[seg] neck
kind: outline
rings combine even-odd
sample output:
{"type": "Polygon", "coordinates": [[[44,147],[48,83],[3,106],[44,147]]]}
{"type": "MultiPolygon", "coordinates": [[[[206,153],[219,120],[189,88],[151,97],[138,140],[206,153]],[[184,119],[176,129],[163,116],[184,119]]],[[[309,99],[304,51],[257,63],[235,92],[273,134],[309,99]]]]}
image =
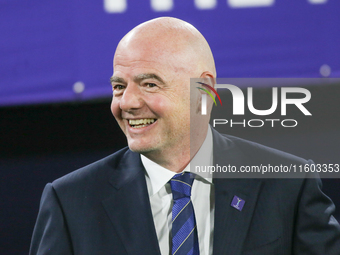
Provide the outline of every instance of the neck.
{"type": "Polygon", "coordinates": [[[208,128],[203,134],[194,136],[195,135],[191,135],[190,139],[190,144],[180,147],[160,150],[147,152],[143,153],[144,156],[156,163],[169,170],[177,173],[182,172],[192,159],[197,153],[201,147],[206,137],[208,128]]]}
{"type": "Polygon", "coordinates": [[[191,159],[190,156],[190,152],[189,148],[185,150],[179,150],[175,151],[173,150],[169,151],[165,150],[161,151],[156,151],[145,153],[143,153],[144,156],[156,163],[169,170],[177,173],[182,172],[189,163],[191,159]]]}

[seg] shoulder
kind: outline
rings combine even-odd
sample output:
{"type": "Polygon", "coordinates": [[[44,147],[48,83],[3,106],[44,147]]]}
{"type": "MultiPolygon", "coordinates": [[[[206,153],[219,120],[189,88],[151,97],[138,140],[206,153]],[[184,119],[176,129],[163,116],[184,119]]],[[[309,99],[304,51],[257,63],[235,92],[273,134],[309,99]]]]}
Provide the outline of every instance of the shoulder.
{"type": "Polygon", "coordinates": [[[244,139],[230,135],[220,134],[228,145],[228,146],[238,150],[244,154],[246,158],[247,158],[251,161],[255,162],[264,163],[264,161],[267,163],[276,163],[280,162],[283,164],[291,163],[289,164],[306,164],[310,162],[305,159],[283,151],[273,148],[254,142],[244,139]]]}
{"type": "Polygon", "coordinates": [[[60,192],[68,190],[69,191],[78,191],[95,187],[99,187],[101,185],[108,182],[111,177],[114,173],[120,169],[120,165],[125,163],[127,157],[131,156],[132,152],[126,147],[108,156],[93,163],[76,170],[52,182],[52,185],[54,189],[60,192]]]}

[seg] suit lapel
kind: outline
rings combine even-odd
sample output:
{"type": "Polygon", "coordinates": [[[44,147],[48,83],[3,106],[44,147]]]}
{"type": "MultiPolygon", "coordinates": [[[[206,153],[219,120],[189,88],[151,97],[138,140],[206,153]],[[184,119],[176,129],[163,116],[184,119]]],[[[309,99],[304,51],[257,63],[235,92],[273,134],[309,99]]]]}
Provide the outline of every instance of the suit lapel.
{"type": "Polygon", "coordinates": [[[144,173],[144,168],[141,162],[139,154],[131,152],[129,149],[124,155],[120,163],[114,171],[110,182],[114,188],[113,189],[112,196],[104,200],[103,203],[105,209],[116,230],[125,246],[126,251],[131,255],[136,254],[149,254],[151,255],[160,253],[157,237],[154,225],[144,173]]]}
{"type": "MultiPolygon", "coordinates": [[[[226,176],[220,176],[214,175],[215,195],[215,211],[214,234],[214,242],[213,246],[214,254],[230,254],[237,255],[241,254],[242,250],[247,234],[258,196],[263,182],[259,179],[234,179],[226,178],[226,176]],[[245,201],[245,203],[241,211],[231,206],[234,195],[245,201]]],[[[246,165],[248,160],[246,156],[236,147],[234,143],[225,137],[222,136],[217,132],[213,130],[214,142],[214,165],[226,166],[230,165],[239,168],[240,164],[246,165]]]]}

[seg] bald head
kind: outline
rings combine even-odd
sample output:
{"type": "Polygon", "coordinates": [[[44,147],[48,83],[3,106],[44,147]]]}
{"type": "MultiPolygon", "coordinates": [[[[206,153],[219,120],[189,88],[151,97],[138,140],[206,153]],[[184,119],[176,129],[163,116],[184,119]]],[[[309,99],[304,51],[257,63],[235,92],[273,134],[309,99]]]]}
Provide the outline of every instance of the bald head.
{"type": "Polygon", "coordinates": [[[176,70],[181,70],[190,74],[192,78],[199,78],[203,72],[210,71],[216,78],[216,73],[213,55],[207,42],[200,32],[192,25],[182,20],[169,17],[161,17],[146,22],[139,25],[130,31],[119,43],[115,55],[125,53],[133,49],[137,49],[145,54],[139,57],[153,56],[159,58],[166,58],[169,65],[173,67],[176,70]]]}

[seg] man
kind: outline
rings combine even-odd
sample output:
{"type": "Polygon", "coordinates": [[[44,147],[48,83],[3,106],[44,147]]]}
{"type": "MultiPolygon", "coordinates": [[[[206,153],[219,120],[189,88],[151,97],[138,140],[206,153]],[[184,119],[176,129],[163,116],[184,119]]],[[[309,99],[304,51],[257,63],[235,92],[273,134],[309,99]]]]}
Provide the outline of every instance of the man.
{"type": "MultiPolygon", "coordinates": [[[[254,254],[319,254],[326,255],[340,254],[340,227],[332,215],[335,205],[320,191],[318,179],[229,179],[195,175],[195,179],[181,179],[189,169],[189,163],[198,160],[207,165],[214,163],[221,165],[250,165],[265,161],[272,164],[304,164],[309,163],[300,158],[240,139],[219,134],[208,126],[210,115],[200,115],[201,93],[198,89],[190,90],[190,78],[200,78],[212,86],[216,77],[214,61],[210,48],[204,38],[192,25],[174,18],[159,18],[141,24],[128,33],[118,44],[114,58],[114,73],[111,79],[113,94],[111,109],[113,114],[127,138],[129,147],[95,163],[67,175],[46,186],[42,196],[40,209],[32,240],[30,254],[216,254],[254,254]],[[187,210],[191,212],[180,226],[178,221],[187,210]],[[179,189],[187,189],[189,194],[182,194],[179,189]],[[186,201],[184,206],[178,208],[179,201],[186,201]]],[[[213,103],[209,100],[208,107],[210,112],[213,103]]]]}

